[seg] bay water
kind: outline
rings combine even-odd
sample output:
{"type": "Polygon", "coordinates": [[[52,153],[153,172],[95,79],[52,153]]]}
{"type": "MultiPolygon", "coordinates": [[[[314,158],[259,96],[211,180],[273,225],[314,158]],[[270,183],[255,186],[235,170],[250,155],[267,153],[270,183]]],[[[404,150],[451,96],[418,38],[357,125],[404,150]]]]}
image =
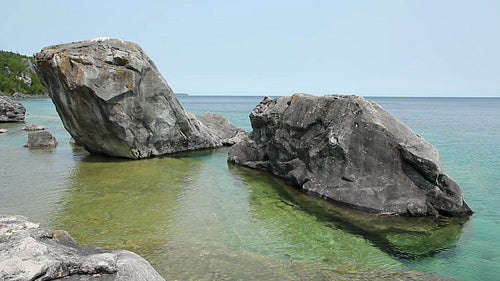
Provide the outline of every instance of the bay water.
{"type": "MultiPolygon", "coordinates": [[[[23,124],[0,124],[8,133],[0,134],[0,214],[21,214],[47,228],[67,230],[80,244],[132,250],[143,256],[168,280],[324,280],[434,278],[419,272],[426,272],[463,280],[498,280],[500,272],[500,98],[404,98],[370,97],[437,147],[440,152],[444,168],[460,184],[466,200],[475,213],[470,219],[401,218],[377,216],[344,208],[304,194],[267,174],[226,163],[228,148],[185,153],[137,161],[90,155],[83,149],[69,145],[69,135],[65,130],[50,99],[21,100],[27,109],[26,122],[43,123],[60,142],[55,149],[29,149],[23,147],[27,140],[27,133],[21,129],[23,124]]],[[[262,96],[187,96],[179,98],[187,109],[200,115],[207,111],[222,113],[238,126],[251,131],[248,114],[262,100],[262,96]]]]}

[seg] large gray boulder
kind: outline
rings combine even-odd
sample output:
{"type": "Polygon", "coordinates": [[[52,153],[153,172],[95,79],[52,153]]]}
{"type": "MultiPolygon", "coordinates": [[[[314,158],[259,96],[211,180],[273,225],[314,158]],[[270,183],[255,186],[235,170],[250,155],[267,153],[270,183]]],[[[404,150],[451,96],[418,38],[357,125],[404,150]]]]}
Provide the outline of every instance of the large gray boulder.
{"type": "Polygon", "coordinates": [[[28,133],[28,140],[24,147],[33,148],[52,148],[56,147],[58,142],[57,141],[55,137],[50,133],[46,131],[34,131],[28,133]]]}
{"type": "MultiPolygon", "coordinates": [[[[192,114],[185,110],[152,61],[137,44],[117,39],[105,38],[96,39],[47,47],[35,55],[36,68],[42,82],[47,88],[65,127],[75,140],[91,152],[136,159],[182,151],[217,147],[222,146],[224,142],[215,131],[209,128],[192,114]]],[[[231,138],[239,132],[235,131],[231,138]]]]}
{"type": "Polygon", "coordinates": [[[374,102],[357,96],[332,95],[320,97],[303,94],[296,94],[291,97],[266,98],[252,111],[250,118],[253,129],[248,138],[232,147],[229,153],[229,161],[242,165],[266,171],[283,178],[291,184],[332,201],[347,205],[357,209],[381,214],[423,216],[466,216],[473,213],[464,200],[459,185],[444,172],[437,149],[428,142],[374,102]]]}
{"type": "Polygon", "coordinates": [[[26,110],[23,105],[19,102],[13,100],[5,96],[0,96],[0,122],[24,122],[26,110]]]}
{"type": "Polygon", "coordinates": [[[27,221],[26,217],[0,215],[0,280],[14,280],[18,281],[39,280],[66,280],[77,281],[90,280],[155,281],[164,280],[148,262],[133,252],[122,250],[109,250],[93,246],[84,247],[77,244],[67,232],[59,230],[53,231],[41,229],[38,224],[27,221]]]}

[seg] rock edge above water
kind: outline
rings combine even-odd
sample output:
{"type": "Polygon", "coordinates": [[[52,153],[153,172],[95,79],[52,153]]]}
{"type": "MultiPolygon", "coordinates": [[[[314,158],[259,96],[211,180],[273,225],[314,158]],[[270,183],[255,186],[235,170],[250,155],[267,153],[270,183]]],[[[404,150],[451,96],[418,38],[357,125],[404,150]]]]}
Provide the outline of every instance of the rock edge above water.
{"type": "Polygon", "coordinates": [[[8,97],[0,95],[0,122],[24,122],[26,110],[24,106],[19,102],[13,100],[8,97]]]}
{"type": "MultiPolygon", "coordinates": [[[[144,158],[182,151],[219,147],[233,142],[242,130],[235,127],[229,133],[226,126],[223,133],[201,121],[193,114],[185,110],[153,62],[136,43],[106,37],[96,39],[52,46],[44,48],[35,55],[36,69],[42,83],[46,86],[66,129],[77,142],[90,152],[135,159],[144,158]]],[[[216,119],[208,122],[213,123],[224,117],[220,115],[216,119]]],[[[208,115],[204,120],[211,119],[208,115]]]]}
{"type": "Polygon", "coordinates": [[[109,250],[94,246],[85,247],[78,245],[66,231],[51,231],[41,229],[38,224],[30,222],[24,217],[0,215],[0,280],[58,280],[79,281],[88,280],[157,281],[164,281],[164,278],[160,276],[148,262],[133,252],[122,250],[109,250]]]}
{"type": "Polygon", "coordinates": [[[36,130],[38,131],[33,131],[28,133],[28,140],[24,147],[33,148],[52,148],[56,147],[58,143],[55,137],[50,133],[46,131],[42,130],[36,130]]]}
{"type": "Polygon", "coordinates": [[[437,149],[385,110],[375,102],[356,96],[331,95],[320,97],[303,94],[296,94],[290,97],[266,98],[250,113],[250,119],[253,130],[247,138],[231,148],[228,157],[230,162],[256,169],[267,171],[306,191],[336,202],[358,209],[379,214],[421,216],[467,216],[473,213],[465,202],[459,185],[444,172],[437,149]]]}

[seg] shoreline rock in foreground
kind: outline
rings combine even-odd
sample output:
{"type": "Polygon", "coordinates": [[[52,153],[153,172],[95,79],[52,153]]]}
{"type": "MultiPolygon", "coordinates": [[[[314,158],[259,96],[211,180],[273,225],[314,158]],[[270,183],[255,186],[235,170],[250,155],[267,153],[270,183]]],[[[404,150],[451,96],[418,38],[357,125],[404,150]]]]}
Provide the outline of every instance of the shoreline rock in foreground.
{"type": "Polygon", "coordinates": [[[87,280],[158,281],[164,281],[164,278],[160,276],[148,262],[133,252],[122,250],[109,250],[94,246],[79,246],[66,231],[51,231],[40,229],[39,225],[28,221],[25,217],[0,215],[0,280],[57,280],[80,281],[87,280]]]}
{"type": "Polygon", "coordinates": [[[210,128],[193,114],[185,110],[152,61],[137,44],[117,39],[105,38],[96,39],[47,47],[35,54],[36,70],[42,82],[47,88],[66,129],[77,142],[90,152],[135,159],[144,158],[182,151],[219,147],[232,141],[226,140],[236,137],[242,130],[237,128],[228,134],[221,134],[215,129],[210,128]]]}
{"type": "Polygon", "coordinates": [[[19,102],[11,99],[5,96],[0,96],[0,122],[24,122],[26,110],[23,105],[19,102]]]}
{"type": "Polygon", "coordinates": [[[233,146],[229,152],[228,160],[233,163],[269,172],[284,179],[290,184],[334,202],[344,204],[360,210],[381,214],[419,216],[467,216],[473,213],[465,202],[459,185],[444,172],[437,149],[381,107],[376,103],[357,96],[332,95],[319,97],[303,94],[296,94],[291,97],[266,98],[252,111],[250,118],[253,130],[248,138],[233,146]]]}

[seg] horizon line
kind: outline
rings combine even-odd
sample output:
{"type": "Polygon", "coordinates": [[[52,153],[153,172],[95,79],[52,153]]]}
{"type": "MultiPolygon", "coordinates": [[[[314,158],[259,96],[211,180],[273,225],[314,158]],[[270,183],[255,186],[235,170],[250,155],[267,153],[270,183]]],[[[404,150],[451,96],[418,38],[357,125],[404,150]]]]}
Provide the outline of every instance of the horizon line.
{"type": "MultiPolygon", "coordinates": [[[[303,93],[308,94],[315,96],[334,95],[352,95],[366,97],[379,97],[402,98],[500,98],[500,95],[493,96],[485,95],[476,96],[466,95],[421,95],[399,94],[395,95],[387,94],[359,94],[347,93],[349,94],[341,93],[331,93],[317,94],[303,93]]],[[[261,97],[270,96],[274,97],[283,96],[290,96],[296,93],[285,95],[281,94],[267,93],[208,93],[199,93],[177,92],[173,92],[177,95],[198,96],[255,96],[261,97]]]]}

